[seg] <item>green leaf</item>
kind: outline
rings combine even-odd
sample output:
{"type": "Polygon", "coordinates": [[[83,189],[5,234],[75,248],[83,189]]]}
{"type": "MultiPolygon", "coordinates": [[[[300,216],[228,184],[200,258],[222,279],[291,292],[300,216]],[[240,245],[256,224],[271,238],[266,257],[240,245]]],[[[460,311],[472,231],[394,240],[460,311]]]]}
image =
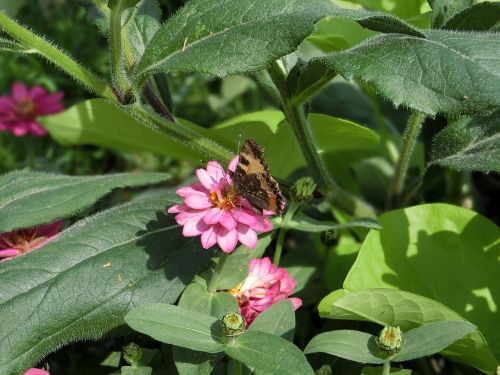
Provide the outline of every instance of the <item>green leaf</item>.
{"type": "Polygon", "coordinates": [[[473,4],[473,0],[428,0],[432,8],[431,19],[431,23],[433,28],[441,28],[445,25],[447,21],[451,19],[454,15],[473,4]]]}
{"type": "MultiPolygon", "coordinates": [[[[464,320],[460,315],[440,303],[428,298],[404,291],[389,289],[366,289],[359,291],[337,290],[323,299],[318,307],[321,317],[346,320],[355,320],[370,321],[382,325],[399,326],[404,332],[424,324],[439,321],[453,321],[464,320]]],[[[469,364],[489,374],[496,369],[497,361],[482,334],[477,330],[463,338],[448,348],[442,354],[455,360],[469,364]]],[[[379,266],[376,262],[373,266],[379,266]]]]}
{"type": "Polygon", "coordinates": [[[138,367],[126,366],[122,366],[121,369],[121,375],[151,375],[153,370],[151,367],[138,367]]]}
{"type": "Polygon", "coordinates": [[[359,255],[344,284],[344,288],[352,291],[370,288],[396,288],[431,298],[447,306],[474,324],[483,332],[495,355],[500,359],[500,331],[495,330],[496,302],[500,297],[500,291],[497,281],[497,274],[500,263],[498,256],[500,249],[500,228],[488,219],[472,211],[447,204],[427,204],[386,213],[380,216],[379,221],[383,228],[379,231],[371,231],[362,246],[359,255]]]}
{"type": "Polygon", "coordinates": [[[264,0],[258,0],[251,3],[245,0],[197,0],[191,1],[164,24],[149,45],[138,67],[141,75],[146,75],[160,71],[191,71],[221,76],[264,69],[275,59],[293,52],[303,39],[313,32],[315,22],[328,15],[345,17],[353,19],[366,27],[382,31],[407,33],[418,36],[423,36],[419,31],[403,21],[387,14],[364,11],[354,11],[338,7],[327,0],[275,0],[271,2],[264,0]]]}
{"type": "Polygon", "coordinates": [[[220,320],[209,315],[203,314],[174,305],[160,304],[146,304],[138,307],[129,312],[125,317],[126,323],[132,328],[137,331],[148,335],[161,342],[195,350],[211,353],[217,353],[223,351],[226,346],[225,342],[225,338],[222,334],[220,324],[220,320]]]}
{"type": "Polygon", "coordinates": [[[42,248],[0,264],[0,318],[3,327],[0,333],[0,374],[13,375],[22,373],[52,351],[70,342],[79,340],[98,339],[124,324],[123,318],[128,311],[139,305],[155,302],[174,303],[182,291],[196,273],[207,264],[211,253],[200,248],[198,239],[186,239],[173,219],[165,213],[165,207],[175,203],[166,199],[133,203],[116,207],[79,222],[42,248]]]}
{"type": "Polygon", "coordinates": [[[100,198],[116,188],[125,187],[130,187],[162,182],[168,179],[170,175],[158,173],[135,173],[94,176],[82,176],[75,177],[27,171],[16,171],[0,176],[0,233],[19,228],[29,227],[50,222],[54,220],[67,217],[93,204],[100,198]]]}
{"type": "MultiPolygon", "coordinates": [[[[362,370],[360,375],[381,375],[383,374],[381,365],[380,367],[364,367],[362,370]]],[[[390,374],[399,375],[410,375],[412,374],[411,370],[394,368],[390,368],[390,374]]]]}
{"type": "Polygon", "coordinates": [[[476,329],[476,326],[466,321],[444,321],[425,324],[408,332],[404,333],[404,344],[402,350],[391,359],[395,362],[402,362],[434,354],[443,350],[455,342],[476,329]]]}
{"type": "Polygon", "coordinates": [[[377,346],[374,336],[364,332],[349,330],[338,330],[320,334],[314,337],[305,348],[304,353],[308,354],[321,352],[337,356],[342,358],[361,363],[382,364],[386,361],[381,355],[380,351],[377,346]]]}
{"type": "Polygon", "coordinates": [[[300,231],[315,233],[323,232],[328,230],[335,229],[346,229],[360,227],[364,228],[377,229],[381,229],[381,227],[377,221],[373,219],[369,218],[364,218],[351,221],[343,224],[326,222],[327,221],[319,221],[307,216],[302,213],[297,213],[293,218],[286,226],[287,229],[292,229],[300,231]]]}
{"type": "MultiPolygon", "coordinates": [[[[201,156],[190,149],[176,142],[166,135],[155,130],[138,121],[128,114],[103,99],[93,99],[78,104],[59,114],[44,117],[41,121],[44,126],[57,141],[65,145],[84,144],[90,144],[125,151],[147,151],[162,155],[170,156],[189,161],[199,162],[201,156]],[[116,124],[120,124],[120,131],[116,131],[116,124]]],[[[186,123],[186,126],[195,126],[186,123]]]]}
{"type": "Polygon", "coordinates": [[[160,28],[162,12],[157,0],[142,0],[129,15],[124,26],[125,34],[135,62],[140,60],[148,44],[156,33],[160,28]]]}
{"type": "Polygon", "coordinates": [[[206,284],[203,279],[199,278],[189,285],[184,292],[179,302],[179,306],[189,310],[195,311],[209,315],[219,319],[226,313],[229,312],[240,311],[235,297],[227,292],[222,292],[212,293],[208,292],[206,284]]]}
{"type": "Polygon", "coordinates": [[[438,113],[453,114],[462,114],[486,112],[491,111],[500,105],[500,56],[497,52],[500,48],[500,40],[495,33],[470,33],[435,30],[427,30],[427,38],[419,38],[407,35],[396,34],[377,36],[351,49],[331,54],[319,59],[347,78],[355,77],[372,85],[397,106],[404,105],[431,115],[438,113]]]}
{"type": "Polygon", "coordinates": [[[241,362],[250,368],[254,368],[258,371],[268,372],[273,374],[294,375],[298,374],[305,375],[313,375],[314,373],[303,353],[295,345],[280,337],[268,333],[257,331],[248,331],[236,337],[236,343],[232,346],[228,346],[225,351],[227,355],[241,362]]]}
{"type": "Polygon", "coordinates": [[[491,2],[481,2],[464,9],[456,14],[444,24],[443,28],[452,30],[475,31],[486,31],[496,29],[500,23],[500,4],[491,2]]]}
{"type": "Polygon", "coordinates": [[[435,136],[432,149],[433,152],[431,164],[437,164],[462,171],[481,171],[487,173],[494,171],[500,172],[500,129],[498,125],[498,120],[500,115],[500,111],[496,111],[488,116],[466,117],[449,124],[447,127],[435,136]]]}
{"type": "Polygon", "coordinates": [[[271,306],[258,315],[249,327],[249,331],[259,331],[269,333],[273,335],[280,336],[287,340],[292,342],[293,340],[295,328],[295,313],[291,302],[285,300],[271,306]]]}

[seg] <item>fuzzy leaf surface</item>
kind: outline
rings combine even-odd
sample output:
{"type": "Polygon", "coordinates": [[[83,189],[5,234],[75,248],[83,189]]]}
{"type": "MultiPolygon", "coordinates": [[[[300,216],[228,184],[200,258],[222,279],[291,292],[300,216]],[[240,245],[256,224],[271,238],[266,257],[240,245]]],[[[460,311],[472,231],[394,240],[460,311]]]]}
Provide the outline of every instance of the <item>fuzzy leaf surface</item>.
{"type": "Polygon", "coordinates": [[[338,7],[328,0],[192,0],[163,25],[149,45],[138,67],[140,75],[161,71],[190,71],[221,76],[264,69],[274,60],[290,53],[314,30],[314,24],[320,19],[326,16],[340,16],[353,19],[366,27],[385,32],[397,32],[419,36],[424,36],[418,29],[395,17],[381,12],[355,11],[338,7]]]}
{"type": "Polygon", "coordinates": [[[100,198],[117,188],[138,186],[162,182],[169,178],[169,174],[153,173],[132,173],[96,176],[68,176],[26,171],[17,171],[0,176],[0,233],[19,228],[29,227],[50,222],[55,219],[65,218],[93,204],[100,198]]]}
{"type": "Polygon", "coordinates": [[[438,113],[451,114],[466,114],[490,112],[500,106],[500,54],[500,39],[495,33],[469,33],[438,30],[427,30],[425,38],[394,34],[377,36],[351,49],[331,54],[319,59],[347,78],[354,77],[372,85],[397,106],[403,105],[430,115],[438,113]]]}
{"type": "Polygon", "coordinates": [[[481,2],[473,5],[461,11],[448,20],[444,26],[444,28],[452,30],[475,31],[485,31],[498,29],[500,22],[500,4],[491,2],[481,2]]]}
{"type": "Polygon", "coordinates": [[[500,111],[496,111],[488,116],[466,117],[451,123],[434,138],[432,150],[433,154],[431,163],[440,165],[462,171],[480,171],[485,173],[489,173],[493,171],[500,172],[500,111]]]}
{"type": "Polygon", "coordinates": [[[166,199],[143,201],[116,207],[79,222],[42,248],[0,264],[0,317],[2,324],[0,335],[0,374],[18,375],[36,363],[47,354],[68,343],[78,340],[99,338],[124,324],[124,315],[136,306],[154,302],[173,303],[196,273],[206,266],[211,253],[201,249],[196,240],[183,237],[179,226],[165,212],[165,207],[174,203],[166,199]]]}

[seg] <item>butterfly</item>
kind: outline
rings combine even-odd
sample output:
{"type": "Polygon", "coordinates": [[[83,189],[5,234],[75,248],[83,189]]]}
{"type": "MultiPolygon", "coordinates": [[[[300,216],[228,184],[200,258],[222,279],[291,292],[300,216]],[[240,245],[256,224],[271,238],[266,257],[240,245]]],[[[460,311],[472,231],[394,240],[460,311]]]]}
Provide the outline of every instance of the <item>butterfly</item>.
{"type": "Polygon", "coordinates": [[[247,139],[240,151],[237,167],[232,175],[233,186],[237,194],[247,200],[256,209],[272,211],[279,215],[284,211],[285,200],[277,182],[271,175],[266,161],[264,157],[264,149],[252,139],[247,139]]]}

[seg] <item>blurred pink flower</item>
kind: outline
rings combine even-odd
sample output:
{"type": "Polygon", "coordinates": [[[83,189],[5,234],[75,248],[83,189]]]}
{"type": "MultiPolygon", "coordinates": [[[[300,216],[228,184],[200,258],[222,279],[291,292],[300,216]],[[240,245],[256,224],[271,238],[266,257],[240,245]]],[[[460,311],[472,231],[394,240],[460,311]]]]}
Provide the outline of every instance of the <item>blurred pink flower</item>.
{"type": "MultiPolygon", "coordinates": [[[[239,242],[251,249],[255,248],[257,241],[257,232],[267,232],[272,230],[272,225],[267,217],[275,213],[270,212],[258,213],[253,208],[243,197],[238,196],[232,184],[230,173],[224,171],[223,167],[216,161],[210,161],[205,169],[198,169],[196,173],[199,181],[190,186],[177,189],[177,194],[183,198],[185,202],[173,206],[168,209],[168,213],[177,213],[175,218],[178,224],[183,226],[183,235],[187,237],[200,236],[203,248],[208,249],[217,243],[223,252],[229,253],[233,251],[239,242]]],[[[237,160],[236,156],[229,166],[229,171],[235,171],[237,160]]]]}
{"type": "Polygon", "coordinates": [[[51,374],[47,371],[41,369],[35,368],[31,368],[22,375],[49,375],[51,374]]]}
{"type": "Polygon", "coordinates": [[[44,136],[48,132],[36,121],[36,117],[60,112],[65,109],[61,101],[64,95],[62,92],[50,94],[45,89],[40,86],[35,86],[29,89],[22,82],[15,82],[12,87],[11,95],[0,96],[0,131],[10,131],[16,136],[23,136],[30,133],[36,136],[44,136]]]}
{"type": "MultiPolygon", "coordinates": [[[[280,301],[286,300],[293,290],[297,282],[288,275],[287,271],[283,268],[279,268],[274,266],[269,258],[267,257],[261,259],[252,259],[249,264],[250,269],[247,277],[242,283],[227,291],[237,297],[241,315],[245,317],[247,328],[259,314],[274,304],[280,301]]],[[[288,298],[296,311],[302,304],[301,298],[288,298]]]]}
{"type": "Polygon", "coordinates": [[[0,233],[0,258],[2,261],[10,259],[41,247],[48,242],[58,236],[64,224],[64,221],[60,220],[51,223],[36,227],[21,229],[9,232],[0,233]]]}

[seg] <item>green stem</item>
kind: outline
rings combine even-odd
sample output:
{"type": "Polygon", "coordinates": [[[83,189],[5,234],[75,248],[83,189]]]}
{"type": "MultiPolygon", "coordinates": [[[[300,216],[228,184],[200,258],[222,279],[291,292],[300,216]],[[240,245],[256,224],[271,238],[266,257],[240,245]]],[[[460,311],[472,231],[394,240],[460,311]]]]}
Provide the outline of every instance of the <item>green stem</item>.
{"type": "Polygon", "coordinates": [[[414,112],[410,116],[403,138],[400,152],[395,169],[395,172],[389,187],[387,202],[388,208],[399,205],[401,195],[404,189],[404,183],[409,166],[421,127],[425,119],[425,114],[418,112],[414,112]]]}
{"type": "Polygon", "coordinates": [[[237,360],[233,359],[232,358],[234,365],[234,375],[243,375],[243,368],[241,362],[237,360]]]}
{"type": "Polygon", "coordinates": [[[117,99],[112,89],[107,83],[74,60],[68,55],[61,51],[56,47],[42,38],[33,33],[10,18],[4,13],[0,11],[0,26],[2,30],[26,48],[34,51],[76,79],[102,97],[116,101],[117,99]]]}
{"type": "Polygon", "coordinates": [[[129,114],[137,118],[141,122],[148,125],[155,130],[166,134],[175,141],[188,148],[204,158],[204,160],[216,160],[227,163],[232,159],[233,153],[218,143],[213,141],[194,129],[178,123],[174,123],[155,113],[148,110],[138,103],[133,104],[135,105],[121,108],[127,110],[129,114]]]}
{"type": "Polygon", "coordinates": [[[281,225],[279,229],[278,234],[274,255],[273,259],[273,263],[277,268],[279,265],[282,253],[283,246],[287,230],[289,229],[287,227],[290,222],[299,206],[298,204],[292,201],[290,206],[286,212],[283,218],[281,225]]]}
{"type": "Polygon", "coordinates": [[[278,63],[274,62],[268,69],[270,76],[281,96],[283,107],[283,111],[289,124],[290,125],[299,144],[313,178],[318,184],[320,188],[325,189],[330,192],[329,196],[335,204],[350,214],[360,217],[374,217],[375,215],[373,208],[358,198],[341,188],[331,176],[324,162],[318,153],[316,143],[311,129],[307,122],[307,118],[301,105],[292,104],[289,100],[289,94],[284,73],[278,63]]]}
{"type": "Polygon", "coordinates": [[[229,254],[224,252],[221,252],[218,263],[210,280],[208,287],[208,291],[211,293],[216,293],[222,270],[229,254]]]}
{"type": "Polygon", "coordinates": [[[129,83],[125,75],[122,64],[122,27],[121,20],[123,11],[127,8],[125,0],[119,0],[112,2],[110,17],[110,31],[109,35],[110,47],[110,57],[112,74],[113,80],[119,91],[122,97],[122,99],[126,97],[129,90],[129,83]]]}
{"type": "Polygon", "coordinates": [[[390,375],[391,363],[391,362],[389,359],[384,362],[382,371],[382,375],[390,375]]]}

